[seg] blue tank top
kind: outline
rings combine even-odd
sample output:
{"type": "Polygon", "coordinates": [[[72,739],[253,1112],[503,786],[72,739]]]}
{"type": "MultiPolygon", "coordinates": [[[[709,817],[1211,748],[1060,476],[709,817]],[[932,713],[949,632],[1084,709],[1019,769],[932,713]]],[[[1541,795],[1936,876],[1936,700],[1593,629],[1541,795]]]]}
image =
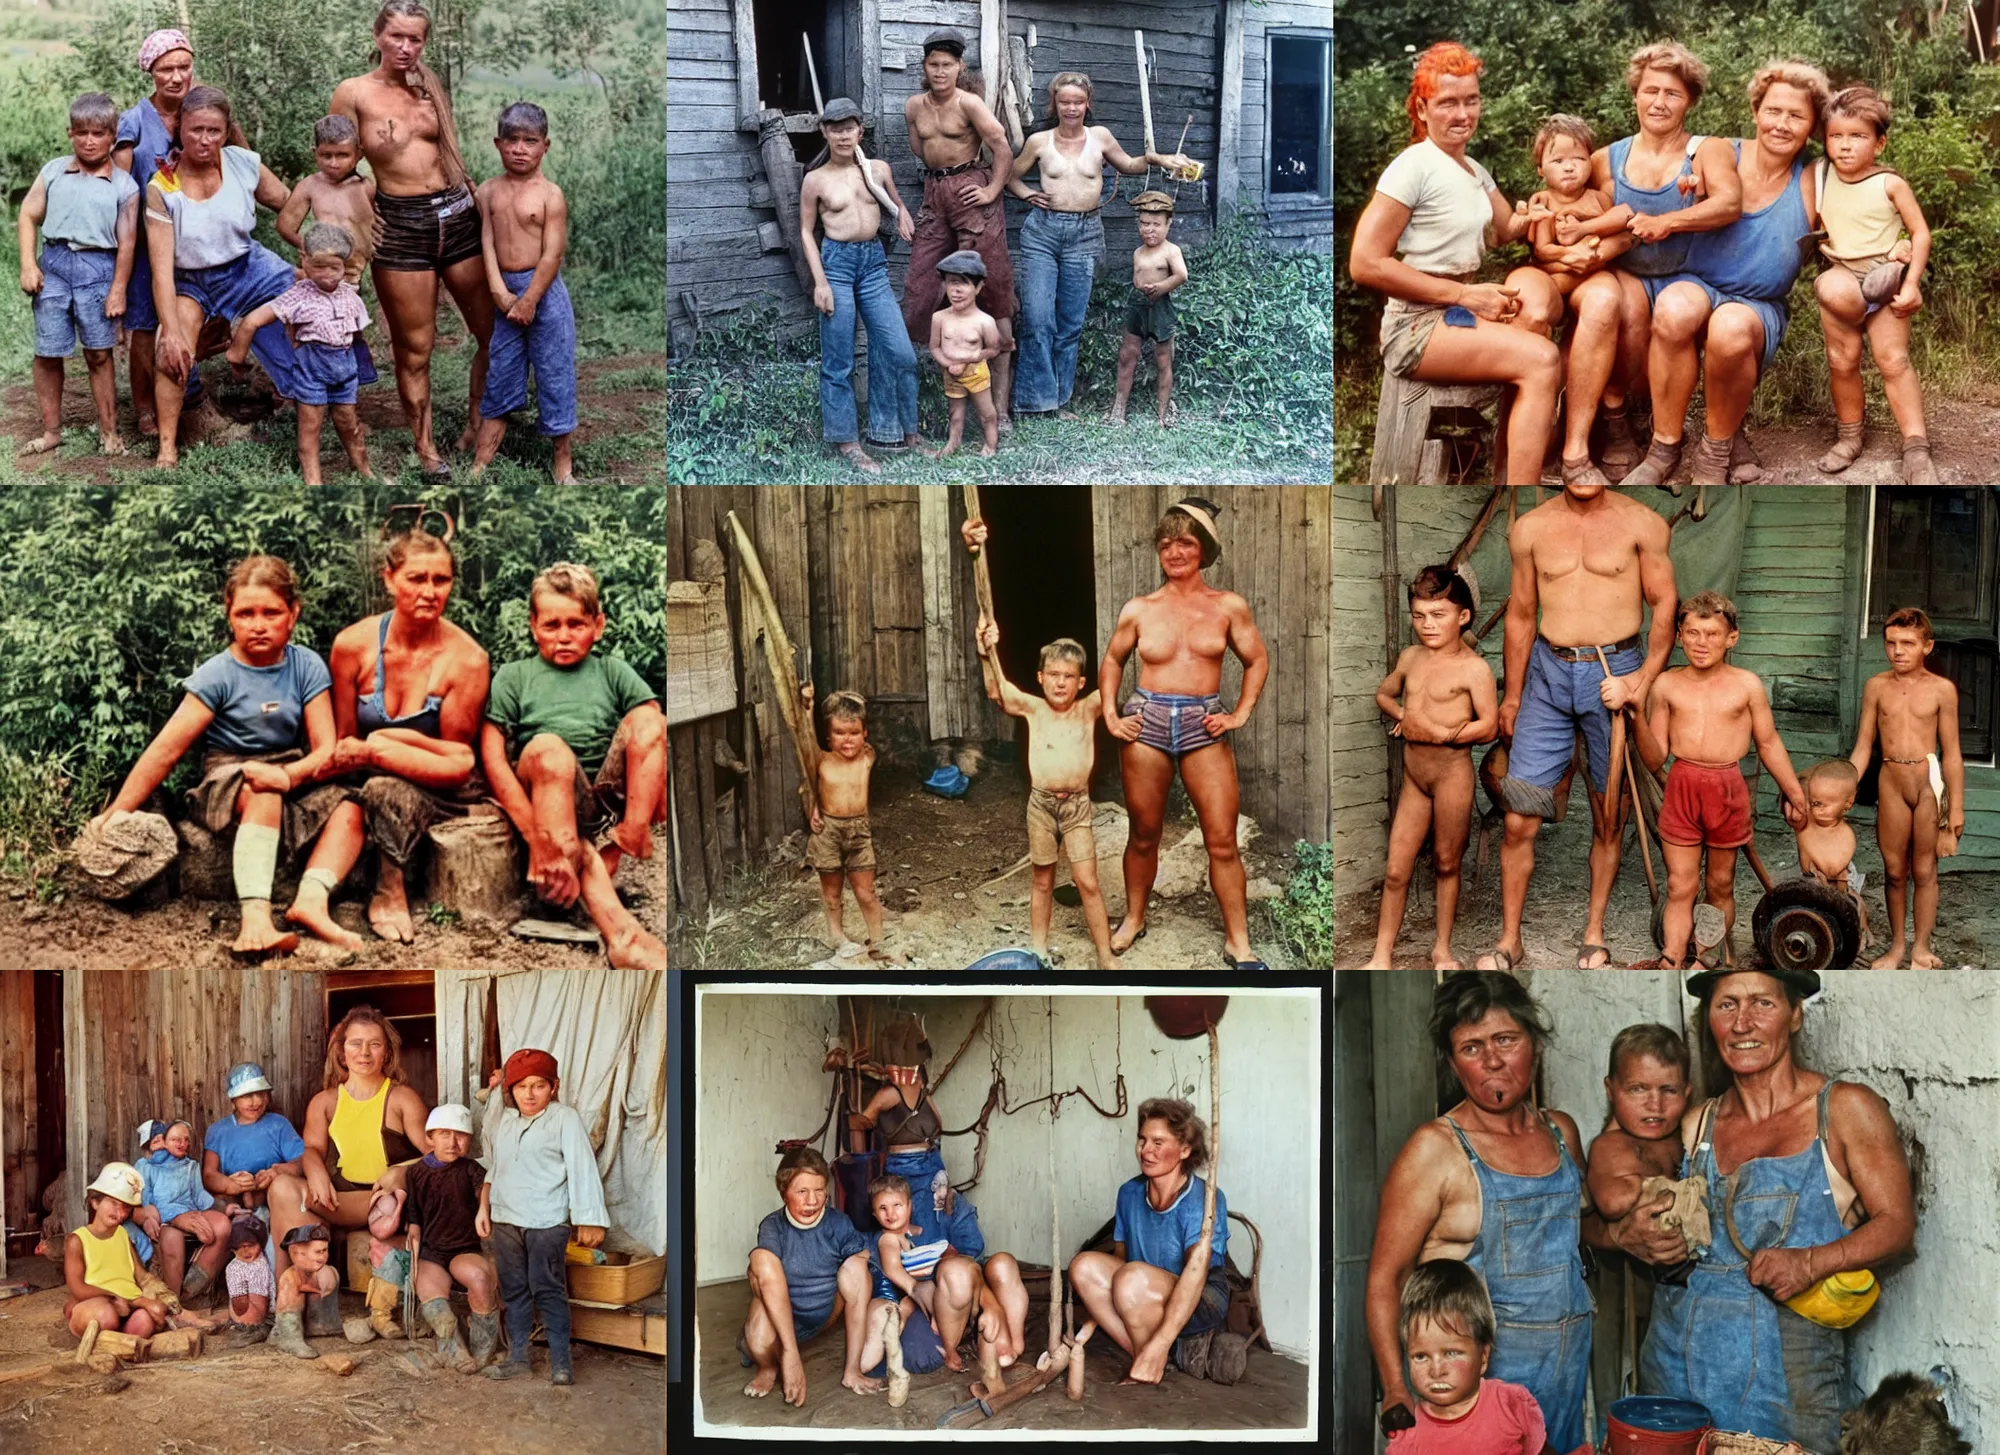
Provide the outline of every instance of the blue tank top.
{"type": "MultiPolygon", "coordinates": [[[[1811,231],[1802,194],[1803,157],[1794,158],[1785,189],[1761,210],[1744,212],[1736,221],[1715,231],[1695,234],[1687,256],[1687,269],[1724,295],[1784,303],[1804,263],[1799,243],[1811,231]]],[[[1742,141],[1734,143],[1739,162],[1742,141]]]]}
{"type": "MultiPolygon", "coordinates": [[[[1630,206],[1636,212],[1655,216],[1690,207],[1697,201],[1693,191],[1681,192],[1679,178],[1692,176],[1695,151],[1708,137],[1694,135],[1687,144],[1681,170],[1661,188],[1642,189],[1626,181],[1624,168],[1635,137],[1627,137],[1611,143],[1608,156],[1613,185],[1613,203],[1630,206]]],[[[1683,271],[1690,244],[1697,234],[1677,233],[1655,243],[1638,242],[1618,260],[1618,267],[1636,276],[1661,277],[1683,271]]]]}
{"type": "Polygon", "coordinates": [[[363,738],[385,726],[412,730],[434,738],[441,738],[440,712],[442,697],[434,694],[426,696],[423,709],[399,719],[390,719],[386,713],[384,656],[391,613],[384,613],[380,619],[378,633],[378,651],[373,692],[359,698],[356,715],[358,728],[363,738]]]}

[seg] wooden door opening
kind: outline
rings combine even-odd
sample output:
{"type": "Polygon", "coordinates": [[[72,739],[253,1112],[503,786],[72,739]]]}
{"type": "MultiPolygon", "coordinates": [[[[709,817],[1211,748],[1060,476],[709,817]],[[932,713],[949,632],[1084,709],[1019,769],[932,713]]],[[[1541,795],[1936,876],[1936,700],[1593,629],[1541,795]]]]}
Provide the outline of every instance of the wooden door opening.
{"type": "Polygon", "coordinates": [[[436,1005],[434,975],[428,971],[328,971],[326,978],[326,1019],[329,1033],[349,1011],[363,1004],[377,1009],[393,1024],[401,1041],[400,1056],[405,1082],[432,1107],[438,1102],[436,1005]]]}
{"type": "MultiPolygon", "coordinates": [[[[1002,633],[998,652],[1008,680],[1025,693],[1036,694],[1041,647],[1065,636],[1083,645],[1086,655],[1080,696],[1094,690],[1101,643],[1096,642],[1092,507],[1088,486],[999,486],[980,489],[980,506],[993,531],[988,550],[996,616],[1002,633]]],[[[1099,742],[1098,767],[1102,770],[1110,759],[1108,735],[1099,742]]]]}

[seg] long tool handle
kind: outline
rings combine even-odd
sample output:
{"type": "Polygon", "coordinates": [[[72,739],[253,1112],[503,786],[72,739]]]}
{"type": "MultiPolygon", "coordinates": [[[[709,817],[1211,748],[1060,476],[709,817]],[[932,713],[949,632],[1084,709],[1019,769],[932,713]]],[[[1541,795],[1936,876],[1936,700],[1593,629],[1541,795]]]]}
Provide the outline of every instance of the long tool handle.
{"type": "Polygon", "coordinates": [[[761,632],[780,712],[791,735],[801,771],[801,802],[808,818],[817,803],[817,775],[820,752],[810,719],[803,716],[791,642],[785,633],[753,542],[733,510],[725,516],[736,542],[743,581],[755,610],[763,617],[761,632]]]}
{"type": "Polygon", "coordinates": [[[1146,147],[1149,153],[1156,151],[1150,97],[1146,51],[1142,31],[1135,29],[1134,34],[1146,147]]]}
{"type": "MultiPolygon", "coordinates": [[[[979,609],[986,618],[995,620],[989,565],[984,550],[980,548],[974,556],[975,587],[979,609]]],[[[968,522],[982,522],[978,486],[969,483],[962,486],[968,522]]]]}
{"type": "MultiPolygon", "coordinates": [[[[1615,794],[1621,761],[1633,801],[1633,813],[1642,850],[1643,863],[1652,901],[1658,904],[1659,890],[1652,860],[1650,842],[1636,771],[1627,752],[1625,712],[1621,710],[1613,719],[1607,791],[1615,794]]],[[[1613,675],[1601,644],[1595,648],[1607,680],[1613,675]]]]}
{"type": "MultiPolygon", "coordinates": [[[[864,182],[881,207],[886,210],[892,220],[897,219],[900,210],[873,174],[866,153],[857,142],[856,158],[863,175],[864,182]]],[[[802,38],[817,111],[824,113],[824,104],[817,76],[810,35],[802,32],[802,38]]]]}

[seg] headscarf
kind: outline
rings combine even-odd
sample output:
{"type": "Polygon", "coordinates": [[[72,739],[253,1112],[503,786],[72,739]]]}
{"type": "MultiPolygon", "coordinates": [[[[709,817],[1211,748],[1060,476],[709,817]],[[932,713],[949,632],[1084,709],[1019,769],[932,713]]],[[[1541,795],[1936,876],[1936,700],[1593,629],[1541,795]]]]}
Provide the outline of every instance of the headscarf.
{"type": "Polygon", "coordinates": [[[1205,500],[1192,497],[1176,501],[1170,509],[1177,510],[1188,517],[1204,547],[1202,565],[1204,569],[1222,556],[1222,548],[1213,512],[1216,508],[1205,500]]]}
{"type": "Polygon", "coordinates": [[[193,48],[185,33],[175,27],[153,31],[143,41],[138,54],[138,64],[141,71],[149,74],[162,56],[174,50],[187,50],[192,56],[193,48]]]}
{"type": "Polygon", "coordinates": [[[510,1091],[516,1083],[530,1076],[538,1076],[552,1083],[558,1079],[558,1067],[556,1059],[545,1050],[524,1048],[510,1055],[503,1067],[503,1090],[510,1091]]]}

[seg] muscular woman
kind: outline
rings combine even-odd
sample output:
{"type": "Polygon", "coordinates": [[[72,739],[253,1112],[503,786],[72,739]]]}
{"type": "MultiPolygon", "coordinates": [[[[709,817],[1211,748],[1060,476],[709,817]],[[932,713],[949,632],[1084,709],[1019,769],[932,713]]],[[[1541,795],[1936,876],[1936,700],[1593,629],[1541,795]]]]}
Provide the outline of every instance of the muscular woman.
{"type": "Polygon", "coordinates": [[[1247,722],[1269,673],[1268,655],[1248,604],[1240,595],[1207,585],[1200,574],[1222,555],[1211,502],[1190,497],[1165,511],[1154,537],[1166,584],[1125,604],[1099,667],[1106,727],[1123,745],[1120,757],[1130,832],[1122,861],[1127,903],[1124,917],[1112,936],[1111,949],[1121,957],[1144,935],[1169,790],[1177,767],[1200,824],[1210,863],[1210,880],[1225,925],[1225,960],[1232,969],[1267,969],[1252,953],[1248,934],[1245,875],[1236,840],[1239,787],[1233,750],[1225,736],[1247,722]],[[1233,650],[1245,668],[1236,710],[1223,712],[1219,696],[1225,652],[1233,650]],[[1127,658],[1137,651],[1140,682],[1122,712],[1114,711],[1127,658]]]}
{"type": "Polygon", "coordinates": [[[481,226],[457,140],[449,98],[439,78],[421,59],[432,21],[421,0],[385,0],[372,25],[379,63],[372,72],[340,82],[332,96],[330,111],[353,119],[376,182],[377,233],[371,271],[390,331],[398,389],[424,477],[445,480],[451,472],[434,442],[429,366],[436,335],[438,284],[441,276],[475,340],[467,423],[454,448],[461,453],[473,447],[479,422],[477,406],[486,378],[494,310],[481,254],[481,226]]]}

